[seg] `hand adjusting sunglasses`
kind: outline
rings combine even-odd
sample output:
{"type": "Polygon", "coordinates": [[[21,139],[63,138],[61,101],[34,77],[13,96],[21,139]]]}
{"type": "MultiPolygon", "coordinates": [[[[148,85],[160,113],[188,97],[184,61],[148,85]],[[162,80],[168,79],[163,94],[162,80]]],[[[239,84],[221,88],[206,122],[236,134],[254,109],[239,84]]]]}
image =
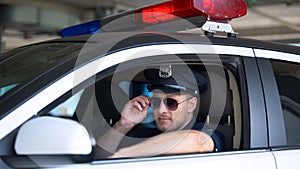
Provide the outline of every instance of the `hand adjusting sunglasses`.
{"type": "Polygon", "coordinates": [[[164,104],[169,110],[173,111],[177,110],[179,104],[180,104],[194,97],[191,97],[187,99],[180,102],[179,103],[176,99],[172,98],[165,98],[151,97],[150,99],[149,97],[150,105],[153,109],[155,109],[159,108],[162,99],[164,104]]]}

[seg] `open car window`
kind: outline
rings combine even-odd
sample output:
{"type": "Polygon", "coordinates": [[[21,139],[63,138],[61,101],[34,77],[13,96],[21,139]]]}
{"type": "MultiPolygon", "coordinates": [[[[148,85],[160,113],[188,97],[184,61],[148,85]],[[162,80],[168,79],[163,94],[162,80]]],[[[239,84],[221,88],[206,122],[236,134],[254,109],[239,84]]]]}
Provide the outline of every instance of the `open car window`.
{"type": "MultiPolygon", "coordinates": [[[[92,134],[96,140],[109,130],[120,118],[124,105],[131,99],[139,95],[146,95],[150,96],[153,94],[148,92],[146,87],[149,83],[142,72],[147,68],[156,67],[167,62],[166,61],[153,62],[145,62],[139,66],[132,67],[133,64],[137,65],[135,62],[123,64],[109,70],[112,73],[101,74],[97,75],[95,79],[90,82],[77,92],[70,91],[71,95],[65,95],[63,99],[59,99],[55,102],[55,106],[48,106],[52,109],[44,109],[43,115],[47,114],[53,116],[59,116],[63,117],[68,116],[84,125],[92,134]],[[71,101],[72,106],[67,107],[71,101]]],[[[168,63],[176,65],[185,64],[191,69],[200,73],[207,78],[209,82],[207,90],[200,94],[200,104],[197,110],[197,122],[204,124],[205,128],[213,131],[215,130],[221,133],[224,138],[224,147],[223,151],[241,150],[248,146],[241,141],[248,138],[242,138],[243,126],[243,116],[244,108],[241,107],[243,101],[248,101],[242,99],[240,87],[245,81],[240,78],[241,68],[241,59],[237,57],[225,56],[221,62],[212,60],[202,61],[197,61],[189,59],[184,63],[176,61],[172,62],[168,61],[168,63]]],[[[147,116],[138,127],[128,133],[129,141],[125,139],[120,143],[120,147],[134,144],[146,139],[140,139],[140,133],[156,129],[152,109],[148,110],[147,116]]],[[[137,62],[141,62],[137,58],[137,62]]]]}
{"type": "MultiPolygon", "coordinates": [[[[208,90],[200,95],[200,104],[198,111],[197,121],[205,124],[207,128],[220,131],[224,136],[226,140],[225,150],[228,151],[241,149],[243,145],[242,141],[242,121],[241,94],[239,88],[241,82],[239,78],[239,63],[237,58],[231,58],[220,64],[213,61],[208,61],[207,63],[199,62],[188,63],[188,66],[192,69],[197,71],[209,79],[209,85],[208,90]]],[[[147,92],[146,86],[150,83],[145,78],[143,74],[144,70],[150,67],[158,67],[160,63],[148,64],[137,67],[133,67],[122,65],[115,69],[114,72],[104,78],[100,78],[95,84],[83,92],[76,115],[79,121],[90,129],[95,137],[99,137],[113,126],[120,118],[124,105],[131,99],[140,95],[147,95],[151,96],[151,93],[147,92]]],[[[154,119],[151,108],[148,111],[147,116],[140,125],[136,132],[139,133],[141,128],[147,130],[151,130],[155,127],[154,119]]],[[[130,131],[130,138],[136,137],[134,131],[130,131]]],[[[175,61],[173,64],[182,64],[175,61]]],[[[140,139],[133,139],[134,142],[140,139]]]]}

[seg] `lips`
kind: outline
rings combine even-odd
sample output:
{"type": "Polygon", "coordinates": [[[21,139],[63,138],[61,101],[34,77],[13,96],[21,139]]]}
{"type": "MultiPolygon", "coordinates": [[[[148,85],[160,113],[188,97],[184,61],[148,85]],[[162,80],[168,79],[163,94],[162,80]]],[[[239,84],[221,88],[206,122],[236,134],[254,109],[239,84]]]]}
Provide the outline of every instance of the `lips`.
{"type": "Polygon", "coordinates": [[[157,119],[160,121],[167,121],[171,120],[171,118],[167,116],[161,116],[157,119]]]}

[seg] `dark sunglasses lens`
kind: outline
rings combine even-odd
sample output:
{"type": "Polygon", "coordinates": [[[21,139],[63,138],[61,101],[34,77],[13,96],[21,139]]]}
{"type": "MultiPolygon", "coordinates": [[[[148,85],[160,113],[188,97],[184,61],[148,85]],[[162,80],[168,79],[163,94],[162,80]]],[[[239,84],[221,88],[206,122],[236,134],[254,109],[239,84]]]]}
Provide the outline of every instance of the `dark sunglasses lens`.
{"type": "Polygon", "coordinates": [[[153,109],[157,109],[160,105],[161,99],[159,98],[152,97],[151,99],[150,97],[150,102],[151,106],[153,109]]]}
{"type": "Polygon", "coordinates": [[[174,111],[178,108],[178,104],[177,100],[176,100],[172,98],[166,98],[165,100],[164,98],[164,103],[166,99],[166,103],[165,104],[169,110],[174,111]]]}
{"type": "MultiPolygon", "coordinates": [[[[164,98],[163,101],[164,104],[169,110],[174,111],[178,108],[178,104],[177,100],[176,100],[172,98],[164,98]]],[[[159,108],[161,102],[161,98],[157,98],[153,97],[151,98],[150,99],[150,103],[152,108],[155,109],[159,108]]]]}

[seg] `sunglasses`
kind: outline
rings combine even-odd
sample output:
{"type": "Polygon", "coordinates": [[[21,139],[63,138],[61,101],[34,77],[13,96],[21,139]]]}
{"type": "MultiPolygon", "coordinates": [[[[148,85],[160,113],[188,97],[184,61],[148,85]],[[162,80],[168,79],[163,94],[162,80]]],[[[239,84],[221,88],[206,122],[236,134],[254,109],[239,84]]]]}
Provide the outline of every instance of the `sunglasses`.
{"type": "Polygon", "coordinates": [[[160,107],[161,101],[162,100],[164,104],[169,110],[173,111],[177,110],[177,109],[179,105],[180,104],[194,97],[191,97],[187,99],[180,102],[179,103],[176,99],[172,98],[164,98],[152,97],[149,99],[151,107],[154,109],[156,109],[160,107]]]}

